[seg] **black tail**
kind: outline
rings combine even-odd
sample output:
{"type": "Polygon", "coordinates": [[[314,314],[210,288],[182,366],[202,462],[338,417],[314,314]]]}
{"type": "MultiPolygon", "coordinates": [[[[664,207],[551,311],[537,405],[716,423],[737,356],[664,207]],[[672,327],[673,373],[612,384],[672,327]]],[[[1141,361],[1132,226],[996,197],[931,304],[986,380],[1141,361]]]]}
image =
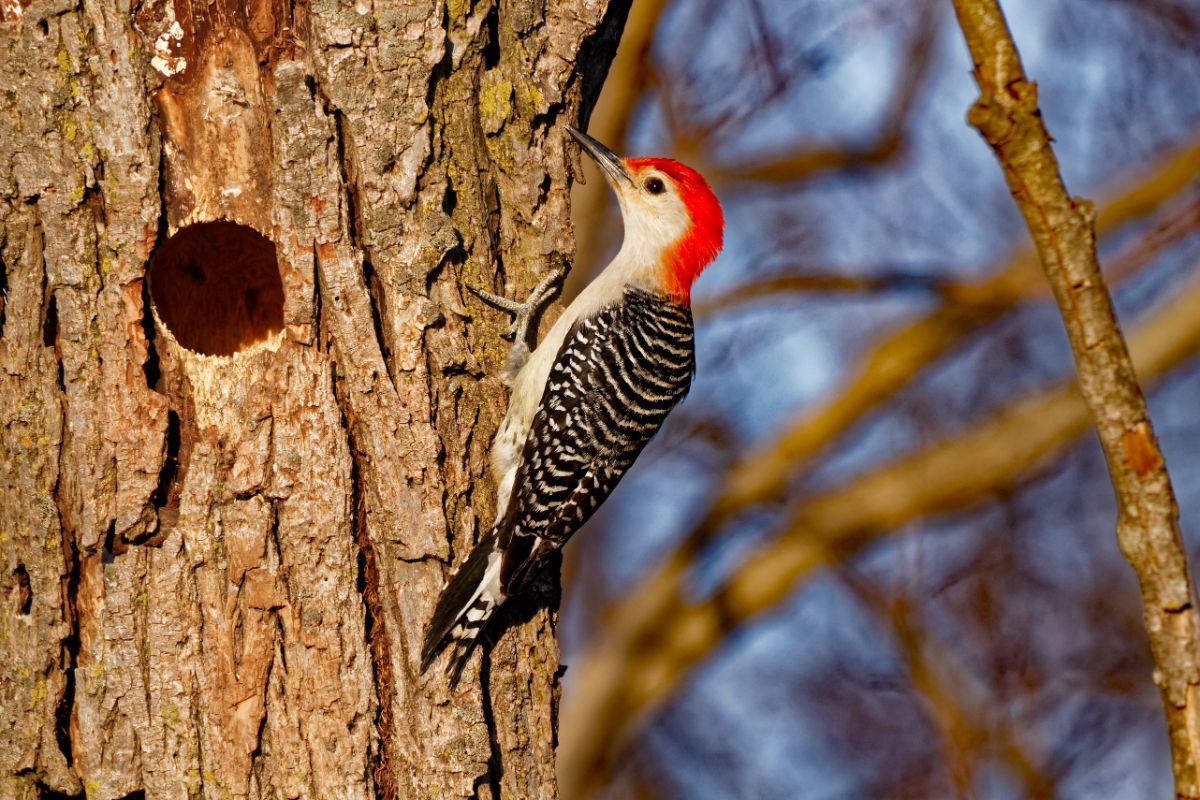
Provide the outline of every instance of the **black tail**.
{"type": "Polygon", "coordinates": [[[495,591],[478,591],[485,580],[491,556],[498,551],[498,533],[494,530],[477,545],[443,590],[426,632],[421,655],[421,673],[427,671],[442,650],[453,642],[454,647],[447,669],[452,689],[456,685],[476,639],[497,605],[499,592],[497,572],[495,591]]]}

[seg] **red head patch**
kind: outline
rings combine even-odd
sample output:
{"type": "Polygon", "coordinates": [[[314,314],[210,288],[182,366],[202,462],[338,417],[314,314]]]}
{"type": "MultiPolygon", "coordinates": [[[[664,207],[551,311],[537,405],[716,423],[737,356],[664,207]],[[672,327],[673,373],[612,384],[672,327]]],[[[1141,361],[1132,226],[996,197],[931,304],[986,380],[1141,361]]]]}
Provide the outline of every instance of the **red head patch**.
{"type": "Polygon", "coordinates": [[[630,171],[635,173],[645,168],[653,168],[667,175],[674,182],[691,219],[691,227],[666,256],[666,265],[671,294],[685,302],[690,302],[691,287],[704,268],[715,259],[723,244],[724,217],[720,204],[708,183],[697,171],[675,160],[666,158],[629,158],[625,162],[630,171]]]}

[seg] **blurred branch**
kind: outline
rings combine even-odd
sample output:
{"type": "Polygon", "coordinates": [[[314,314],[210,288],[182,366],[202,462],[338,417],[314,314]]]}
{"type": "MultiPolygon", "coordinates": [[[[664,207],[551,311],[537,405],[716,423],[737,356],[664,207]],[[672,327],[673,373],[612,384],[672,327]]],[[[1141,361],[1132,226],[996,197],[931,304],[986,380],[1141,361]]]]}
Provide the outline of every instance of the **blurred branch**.
{"type": "Polygon", "coordinates": [[[773,26],[771,25],[768,12],[763,7],[761,0],[743,0],[753,31],[751,35],[755,52],[769,77],[770,87],[767,97],[779,97],[789,84],[789,71],[781,64],[776,45],[771,36],[773,26]]]}
{"type": "Polygon", "coordinates": [[[1177,204],[1161,217],[1145,235],[1125,248],[1112,255],[1103,269],[1106,280],[1112,283],[1119,283],[1153,261],[1158,255],[1177,243],[1200,227],[1200,195],[1188,198],[1186,202],[1177,204]]]}
{"type": "MultiPolygon", "coordinates": [[[[795,469],[909,382],[920,370],[954,348],[963,337],[994,320],[1046,286],[1038,275],[1036,255],[1028,249],[1017,254],[1004,268],[982,281],[960,284],[938,309],[890,334],[861,359],[847,384],[834,396],[787,427],[768,444],[753,450],[726,473],[720,492],[690,537],[690,546],[696,546],[740,510],[780,498],[795,469]]],[[[1148,214],[1193,181],[1200,170],[1200,137],[1148,169],[1149,175],[1118,194],[1100,209],[1096,225],[1098,234],[1109,234],[1124,224],[1148,214]]]]}
{"type": "Polygon", "coordinates": [[[870,274],[841,274],[831,271],[822,272],[804,268],[785,274],[776,274],[738,286],[716,297],[694,302],[692,311],[697,318],[733,309],[754,301],[773,297],[785,293],[873,293],[918,291],[939,294],[946,294],[952,282],[944,277],[923,272],[882,269],[872,270],[870,274]]]}
{"type": "MultiPolygon", "coordinates": [[[[711,598],[696,598],[687,583],[695,544],[680,548],[622,601],[609,634],[572,668],[576,688],[570,708],[561,716],[559,774],[564,797],[588,797],[600,784],[636,728],[730,632],[783,600],[796,583],[839,556],[843,558],[914,520],[967,508],[990,496],[1009,490],[1032,468],[1051,459],[1086,430],[1091,419],[1075,385],[1071,384],[1020,400],[955,437],[889,462],[843,486],[804,500],[791,513],[782,533],[757,549],[711,598]]],[[[1175,296],[1133,332],[1129,343],[1141,376],[1150,382],[1200,349],[1200,281],[1175,296]]]]}
{"type": "Polygon", "coordinates": [[[1035,85],[1029,82],[997,0],[954,0],[954,7],[975,64],[974,74],[981,93],[967,117],[991,146],[1030,231],[1062,315],[1074,355],[1081,389],[1099,435],[1118,503],[1117,538],[1142,590],[1143,613],[1170,737],[1177,798],[1200,798],[1200,614],[1179,527],[1175,496],[1126,344],[1119,328],[1096,254],[1092,204],[1069,196],[1064,186],[1049,135],[1041,120],[1035,85]]]}
{"type": "MultiPolygon", "coordinates": [[[[863,145],[847,144],[828,145],[808,143],[789,154],[776,155],[765,161],[710,166],[704,171],[718,181],[754,181],[775,182],[799,180],[815,174],[860,165],[885,163],[901,153],[905,127],[916,106],[916,97],[927,77],[942,11],[942,3],[937,0],[921,0],[915,29],[907,51],[900,63],[903,71],[884,111],[881,125],[873,140],[863,145]]],[[[683,150],[694,149],[696,143],[686,141],[685,137],[677,136],[683,150]]]]}
{"type": "Polygon", "coordinates": [[[1159,26],[1163,30],[1177,37],[1182,41],[1195,44],[1197,36],[1200,35],[1200,14],[1195,7],[1179,0],[1117,0],[1135,12],[1142,15],[1159,26]]]}
{"type": "Polygon", "coordinates": [[[924,626],[917,610],[906,596],[888,597],[869,579],[850,567],[839,574],[845,584],[880,621],[890,626],[914,688],[925,698],[927,710],[941,733],[942,752],[959,796],[970,797],[980,753],[990,746],[1020,780],[1029,800],[1053,800],[1057,795],[1055,777],[1039,769],[1020,740],[1019,732],[1004,719],[988,725],[987,704],[970,698],[982,693],[985,688],[968,682],[970,671],[924,626]]]}
{"type": "MultiPolygon", "coordinates": [[[[969,306],[979,295],[977,284],[948,278],[930,271],[898,270],[884,268],[848,269],[848,274],[797,267],[786,273],[773,275],[738,286],[718,296],[694,302],[693,313],[697,318],[737,309],[746,304],[788,293],[878,293],[921,292],[941,296],[948,305],[958,302],[961,296],[969,306]]],[[[1119,282],[1153,261],[1156,256],[1200,227],[1200,197],[1193,197],[1167,211],[1146,235],[1110,258],[1104,272],[1109,282],[1119,282]]],[[[1050,295],[1045,282],[1029,281],[1013,291],[1021,291],[1026,299],[1050,295]]]]}

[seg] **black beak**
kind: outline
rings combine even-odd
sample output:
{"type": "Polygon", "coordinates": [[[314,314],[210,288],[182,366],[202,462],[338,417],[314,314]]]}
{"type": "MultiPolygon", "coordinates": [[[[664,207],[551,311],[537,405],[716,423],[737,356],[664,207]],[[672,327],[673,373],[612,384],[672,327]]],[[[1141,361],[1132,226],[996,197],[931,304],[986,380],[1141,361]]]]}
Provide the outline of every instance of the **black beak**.
{"type": "Polygon", "coordinates": [[[597,164],[610,180],[614,182],[632,183],[633,179],[623,161],[612,151],[595,139],[567,124],[566,129],[579,143],[583,149],[597,164]]]}

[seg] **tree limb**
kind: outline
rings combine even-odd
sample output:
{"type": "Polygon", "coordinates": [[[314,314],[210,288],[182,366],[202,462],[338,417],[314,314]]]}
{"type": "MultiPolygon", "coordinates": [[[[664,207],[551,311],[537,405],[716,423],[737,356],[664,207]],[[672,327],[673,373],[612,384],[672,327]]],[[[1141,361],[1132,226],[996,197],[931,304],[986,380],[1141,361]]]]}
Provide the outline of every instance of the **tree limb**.
{"type": "Polygon", "coordinates": [[[955,0],[954,7],[975,63],[974,74],[981,94],[967,116],[991,146],[1033,237],[1043,267],[1060,308],[1076,362],[1081,390],[1099,434],[1118,504],[1117,538],[1141,585],[1144,616],[1170,736],[1177,797],[1200,798],[1200,615],[1178,524],[1178,512],[1171,483],[1153,431],[1141,389],[1096,259],[1092,204],[1068,194],[1038,108],[1036,85],[1028,81],[997,0],[955,0]]]}
{"type": "MultiPolygon", "coordinates": [[[[888,100],[879,129],[872,140],[862,144],[822,144],[809,142],[788,153],[750,162],[714,165],[705,171],[718,181],[780,182],[801,180],[816,175],[853,166],[885,164],[903,153],[905,128],[917,104],[915,100],[921,88],[925,85],[929,67],[932,62],[938,27],[942,17],[942,4],[933,0],[920,0],[916,12],[918,16],[903,64],[903,71],[888,100]]],[[[695,142],[684,142],[691,147],[695,147],[695,142]]]]}
{"type": "MultiPolygon", "coordinates": [[[[699,318],[737,309],[757,301],[776,298],[786,294],[896,294],[904,292],[940,296],[947,305],[957,302],[959,297],[971,298],[979,294],[976,284],[938,275],[936,269],[895,268],[876,265],[864,268],[825,268],[797,265],[780,269],[764,277],[741,284],[717,296],[693,302],[693,314],[699,318]]],[[[1110,282],[1119,282],[1153,262],[1157,256],[1200,227],[1200,200],[1189,198],[1157,218],[1147,233],[1112,256],[1103,270],[1110,282]]],[[[1031,299],[1051,294],[1049,287],[1043,283],[1028,282],[1023,288],[1024,299],[1031,299]]]]}

